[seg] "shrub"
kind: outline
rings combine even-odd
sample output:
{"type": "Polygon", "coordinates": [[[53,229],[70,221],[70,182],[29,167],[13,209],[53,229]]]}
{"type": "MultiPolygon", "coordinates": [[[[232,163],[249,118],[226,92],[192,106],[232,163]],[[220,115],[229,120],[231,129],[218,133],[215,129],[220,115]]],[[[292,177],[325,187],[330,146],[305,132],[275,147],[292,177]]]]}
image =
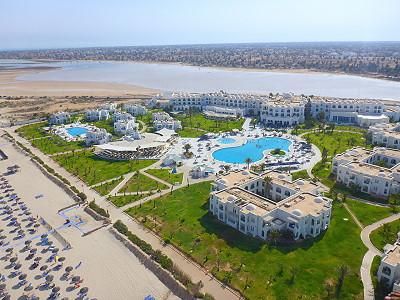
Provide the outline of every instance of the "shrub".
{"type": "Polygon", "coordinates": [[[93,210],[99,214],[104,217],[110,217],[109,213],[105,210],[99,206],[93,201],[92,200],[89,204],[89,207],[93,210]]]}
{"type": "Polygon", "coordinates": [[[79,198],[83,201],[86,201],[87,197],[86,194],[82,193],[84,192],[80,192],[77,194],[79,198]]]}

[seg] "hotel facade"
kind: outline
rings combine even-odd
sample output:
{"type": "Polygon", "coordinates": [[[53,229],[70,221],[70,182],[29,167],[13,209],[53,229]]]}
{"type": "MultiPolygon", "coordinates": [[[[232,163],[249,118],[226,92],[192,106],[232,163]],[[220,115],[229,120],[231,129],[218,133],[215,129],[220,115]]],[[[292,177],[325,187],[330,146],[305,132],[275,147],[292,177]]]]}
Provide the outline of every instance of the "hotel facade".
{"type": "Polygon", "coordinates": [[[361,147],[355,147],[345,152],[337,155],[333,158],[332,169],[332,173],[336,175],[336,181],[349,187],[359,189],[360,191],[377,197],[386,198],[392,194],[396,194],[400,193],[400,150],[376,147],[372,150],[368,150],[361,147]]]}
{"type": "Polygon", "coordinates": [[[375,125],[370,127],[369,130],[370,133],[372,138],[372,144],[387,147],[389,148],[400,149],[400,125],[398,124],[377,124],[375,125]]]}
{"type": "Polygon", "coordinates": [[[164,108],[168,108],[174,111],[187,111],[190,109],[195,109],[201,111],[207,111],[207,107],[212,107],[225,108],[230,110],[237,109],[241,114],[249,116],[259,116],[261,122],[267,126],[288,127],[303,123],[308,114],[315,118],[322,112],[328,122],[340,124],[355,124],[366,127],[379,123],[388,122],[389,118],[399,119],[398,111],[388,110],[381,100],[359,99],[326,98],[313,96],[295,95],[291,93],[262,95],[244,94],[231,94],[222,91],[215,93],[173,93],[165,98],[158,96],[149,101],[150,106],[157,106],[157,103],[164,108]]]}
{"type": "Polygon", "coordinates": [[[210,212],[220,221],[243,233],[263,240],[267,240],[271,231],[285,232],[290,233],[294,240],[310,237],[316,237],[329,227],[333,200],[319,195],[319,185],[300,179],[292,181],[290,175],[274,171],[260,175],[247,171],[233,171],[219,177],[213,184],[209,205],[210,212]]]}

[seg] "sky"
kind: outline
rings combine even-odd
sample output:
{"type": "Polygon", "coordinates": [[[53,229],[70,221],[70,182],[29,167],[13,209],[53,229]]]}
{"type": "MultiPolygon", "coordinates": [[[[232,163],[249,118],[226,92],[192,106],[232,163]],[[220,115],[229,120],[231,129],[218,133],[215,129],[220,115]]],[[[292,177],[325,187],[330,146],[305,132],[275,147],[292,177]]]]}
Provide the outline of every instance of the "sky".
{"type": "Polygon", "coordinates": [[[0,0],[0,49],[22,49],[111,46],[194,44],[223,43],[268,42],[356,41],[400,41],[400,0],[394,0],[217,0],[52,0],[0,0]]]}

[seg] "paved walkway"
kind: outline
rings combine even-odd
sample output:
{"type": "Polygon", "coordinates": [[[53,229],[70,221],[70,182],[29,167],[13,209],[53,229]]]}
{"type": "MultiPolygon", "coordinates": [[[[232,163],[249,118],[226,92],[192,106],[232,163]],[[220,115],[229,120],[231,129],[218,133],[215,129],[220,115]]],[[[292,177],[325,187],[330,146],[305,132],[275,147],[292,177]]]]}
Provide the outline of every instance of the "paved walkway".
{"type": "MultiPolygon", "coordinates": [[[[37,149],[31,146],[29,142],[17,135],[14,131],[15,128],[7,128],[6,131],[14,137],[18,141],[31,150],[33,154],[42,159],[46,164],[54,169],[58,173],[71,182],[79,191],[84,192],[87,196],[89,201],[93,200],[103,208],[108,211],[113,222],[119,219],[123,221],[132,232],[142,239],[151,244],[154,249],[160,249],[161,252],[166,255],[183,271],[191,277],[193,282],[202,281],[204,285],[201,292],[206,292],[212,295],[217,299],[240,299],[240,295],[236,292],[225,286],[204,269],[191,260],[186,258],[182,253],[171,246],[163,246],[161,241],[153,234],[138,224],[122,211],[130,206],[126,206],[122,209],[118,208],[94,191],[82,181],[68,172],[54,161],[50,158],[42,153],[37,149]]],[[[150,197],[146,197],[146,201],[160,197],[160,192],[150,197]]],[[[137,205],[141,202],[138,201],[131,205],[137,205]]],[[[164,190],[161,195],[170,192],[164,190]]],[[[181,183],[180,188],[185,185],[181,183]]],[[[205,181],[205,179],[197,181],[205,181]]],[[[179,187],[173,187],[175,189],[179,187]]]]}
{"type": "Polygon", "coordinates": [[[367,226],[362,230],[361,234],[361,238],[364,244],[368,249],[368,250],[364,256],[360,270],[361,277],[364,287],[364,300],[374,300],[374,290],[373,286],[370,272],[373,259],[376,255],[381,256],[382,252],[374,246],[370,239],[371,232],[377,229],[387,223],[392,222],[400,218],[400,213],[389,216],[386,218],[367,226]]]}

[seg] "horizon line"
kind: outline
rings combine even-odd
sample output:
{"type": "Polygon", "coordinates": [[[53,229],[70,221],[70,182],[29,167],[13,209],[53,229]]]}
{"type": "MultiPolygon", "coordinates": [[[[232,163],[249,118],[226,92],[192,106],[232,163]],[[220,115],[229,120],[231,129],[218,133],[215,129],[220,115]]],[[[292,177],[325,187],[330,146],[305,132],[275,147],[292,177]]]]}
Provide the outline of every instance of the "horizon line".
{"type": "Polygon", "coordinates": [[[0,52],[7,52],[30,51],[53,50],[63,50],[84,49],[107,48],[134,48],[157,47],[170,47],[205,46],[210,46],[239,45],[263,45],[263,44],[267,45],[292,44],[303,44],[342,43],[340,44],[347,43],[400,43],[400,40],[385,41],[381,40],[363,40],[341,41],[337,40],[335,41],[302,41],[280,42],[236,42],[214,43],[193,43],[171,44],[153,44],[131,45],[100,46],[83,46],[51,47],[25,48],[0,48],[0,52]]]}

